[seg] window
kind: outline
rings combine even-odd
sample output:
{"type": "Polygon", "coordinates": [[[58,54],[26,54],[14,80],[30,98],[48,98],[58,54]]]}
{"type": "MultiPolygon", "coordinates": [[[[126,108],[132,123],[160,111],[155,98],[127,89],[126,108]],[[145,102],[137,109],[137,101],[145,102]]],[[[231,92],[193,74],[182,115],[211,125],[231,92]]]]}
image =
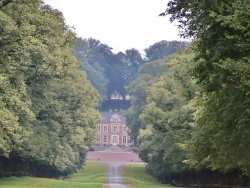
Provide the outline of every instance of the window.
{"type": "Polygon", "coordinates": [[[105,125],[103,127],[103,132],[107,132],[108,131],[108,127],[109,126],[105,125]]]}
{"type": "Polygon", "coordinates": [[[103,137],[103,143],[107,143],[107,136],[105,134],[103,137]]]}
{"type": "Polygon", "coordinates": [[[114,116],[113,114],[110,120],[112,122],[121,122],[120,116],[118,114],[114,114],[114,116]]]}
{"type": "Polygon", "coordinates": [[[113,127],[113,132],[116,133],[118,132],[118,127],[116,126],[113,127]]]}
{"type": "Polygon", "coordinates": [[[97,131],[100,132],[101,132],[101,126],[99,124],[97,127],[97,131]]]}
{"type": "Polygon", "coordinates": [[[125,126],[123,126],[123,132],[126,133],[127,131],[127,127],[125,126]]]}
{"type": "Polygon", "coordinates": [[[128,137],[124,136],[122,138],[122,143],[125,144],[127,143],[127,138],[128,137]]]}
{"type": "Polygon", "coordinates": [[[118,129],[118,127],[117,126],[113,126],[113,132],[116,133],[117,133],[118,129]]]}

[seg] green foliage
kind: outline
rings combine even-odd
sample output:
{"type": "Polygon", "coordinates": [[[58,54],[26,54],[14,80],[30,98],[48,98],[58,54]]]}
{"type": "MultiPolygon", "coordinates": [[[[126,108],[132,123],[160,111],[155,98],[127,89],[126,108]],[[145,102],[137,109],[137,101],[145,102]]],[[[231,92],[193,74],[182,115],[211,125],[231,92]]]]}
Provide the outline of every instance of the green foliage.
{"type": "Polygon", "coordinates": [[[156,83],[149,88],[147,94],[147,103],[144,107],[140,117],[145,124],[147,125],[145,130],[140,130],[139,141],[140,145],[139,150],[139,154],[142,159],[147,162],[147,169],[149,173],[156,177],[159,181],[172,183],[171,175],[173,174],[182,172],[188,169],[188,165],[183,163],[187,156],[187,152],[183,150],[180,146],[188,140],[190,139],[192,130],[189,123],[193,122],[192,115],[193,111],[188,104],[193,97],[196,89],[188,71],[193,55],[191,54],[183,54],[181,55],[176,55],[169,58],[168,63],[169,69],[170,71],[163,74],[156,83]]]}
{"type": "Polygon", "coordinates": [[[144,50],[146,55],[146,59],[147,57],[148,61],[152,61],[160,59],[162,59],[167,56],[171,55],[177,52],[178,52],[179,49],[185,50],[187,48],[188,42],[170,41],[163,41],[165,40],[158,42],[152,45],[145,49],[144,50]]]}
{"type": "Polygon", "coordinates": [[[63,79],[63,86],[60,79],[56,79],[46,86],[46,91],[41,95],[34,99],[34,104],[41,104],[35,107],[35,111],[38,112],[36,121],[32,122],[28,129],[34,129],[33,134],[24,142],[22,146],[25,149],[20,152],[34,160],[42,161],[46,161],[55,166],[62,171],[74,172],[76,169],[81,167],[84,160],[86,152],[92,145],[95,141],[95,127],[98,116],[97,112],[94,110],[89,108],[92,102],[97,101],[96,93],[87,81],[83,82],[83,80],[86,80],[85,75],[80,71],[74,71],[70,77],[63,79]]]}
{"type": "Polygon", "coordinates": [[[192,73],[195,77],[199,86],[199,93],[193,103],[193,105],[196,110],[194,127],[195,129],[191,143],[188,144],[190,155],[189,163],[196,167],[200,166],[207,167],[214,169],[219,169],[225,172],[235,169],[239,169],[244,173],[249,175],[250,171],[249,158],[250,150],[248,149],[249,141],[248,137],[250,120],[249,115],[250,102],[249,97],[249,78],[250,67],[249,58],[250,50],[249,52],[250,37],[249,33],[250,21],[250,2],[247,0],[222,1],[215,0],[211,1],[180,1],[169,1],[167,12],[172,14],[172,20],[178,20],[184,30],[184,36],[190,35],[198,39],[196,42],[196,49],[197,53],[192,73]]]}
{"type": "Polygon", "coordinates": [[[0,45],[1,47],[0,58],[0,155],[8,156],[11,151],[19,157],[37,162],[37,164],[43,164],[57,170],[61,173],[68,173],[73,172],[82,167],[87,150],[95,141],[95,125],[99,118],[99,115],[95,108],[98,102],[98,96],[96,91],[87,80],[85,72],[78,70],[80,64],[73,55],[73,47],[75,43],[75,34],[65,23],[62,13],[44,4],[38,0],[29,0],[24,3],[15,1],[1,1],[0,13],[1,17],[0,28],[0,45]]]}
{"type": "Polygon", "coordinates": [[[146,54],[145,58],[142,57],[139,51],[133,48],[125,51],[125,53],[120,52],[116,54],[112,54],[112,48],[107,45],[102,43],[98,40],[90,38],[89,39],[85,39],[77,38],[77,44],[75,48],[75,55],[83,64],[82,69],[86,71],[88,78],[92,84],[98,91],[100,95],[102,100],[106,100],[110,98],[112,94],[118,94],[124,97],[127,93],[126,89],[130,82],[135,81],[138,76],[140,66],[147,62],[159,59],[163,59],[164,57],[177,52],[178,48],[182,48],[185,49],[187,45],[187,42],[169,41],[162,41],[154,44],[144,50],[146,54]]]}
{"type": "Polygon", "coordinates": [[[240,169],[248,175],[250,171],[249,156],[250,151],[248,148],[249,139],[248,135],[250,131],[248,127],[250,121],[249,116],[249,108],[250,106],[248,93],[249,93],[248,75],[249,69],[249,62],[247,66],[244,63],[228,60],[223,62],[226,69],[234,72],[233,76],[228,77],[228,79],[233,79],[230,84],[228,83],[222,84],[224,85],[218,92],[210,92],[209,94],[197,95],[196,100],[193,101],[194,107],[198,109],[195,118],[196,116],[195,132],[189,149],[190,151],[190,163],[194,166],[200,166],[210,167],[213,169],[221,169],[226,172],[230,171],[233,169],[240,169]],[[209,139],[203,135],[208,135],[212,135],[209,139]],[[202,154],[197,155],[201,150],[203,151],[202,154]],[[237,85],[232,83],[233,82],[238,82],[237,85]]]}
{"type": "Polygon", "coordinates": [[[11,83],[11,76],[0,74],[0,131],[0,155],[8,156],[8,153],[20,143],[20,138],[24,132],[20,126],[19,122],[25,120],[31,120],[35,117],[29,108],[29,101],[25,99],[27,95],[25,86],[23,82],[14,84],[11,83]]]}
{"type": "MultiPolygon", "coordinates": [[[[75,55],[78,60],[82,62],[83,66],[80,68],[86,71],[87,77],[93,86],[97,89],[99,94],[101,98],[101,100],[103,100],[107,99],[107,93],[108,79],[106,75],[105,70],[107,62],[106,61],[105,54],[102,54],[99,49],[102,45],[99,41],[91,38],[89,39],[85,39],[79,38],[78,37],[77,42],[75,49],[75,55]]],[[[111,54],[110,50],[109,48],[107,54],[111,54]]]]}
{"type": "Polygon", "coordinates": [[[145,124],[141,121],[139,117],[145,104],[146,104],[147,92],[148,88],[153,85],[162,74],[168,70],[166,66],[164,66],[166,59],[162,60],[159,60],[146,63],[139,68],[139,73],[138,77],[135,81],[131,82],[127,88],[129,94],[132,98],[131,99],[131,106],[126,112],[126,118],[127,124],[130,128],[131,132],[130,131],[130,135],[133,140],[135,145],[137,145],[137,138],[139,133],[139,129],[143,129],[145,128],[145,124]]]}
{"type": "Polygon", "coordinates": [[[123,53],[113,54],[110,47],[108,45],[104,44],[97,40],[91,38],[87,39],[83,39],[79,38],[75,49],[75,55],[83,64],[83,68],[86,72],[88,78],[93,85],[98,91],[100,95],[102,100],[110,99],[111,95],[117,93],[125,97],[126,94],[125,87],[131,79],[134,79],[138,69],[139,64],[143,61],[138,51],[134,50],[134,49],[126,51],[126,54],[123,53]]]}
{"type": "Polygon", "coordinates": [[[145,62],[145,61],[141,56],[140,52],[137,50],[133,48],[132,49],[126,50],[125,53],[125,59],[124,59],[126,66],[126,72],[127,70],[126,76],[127,84],[131,82],[132,81],[136,80],[137,76],[138,78],[138,73],[139,69],[145,62]]]}
{"type": "Polygon", "coordinates": [[[18,25],[15,21],[11,15],[10,17],[8,10],[8,6],[10,6],[10,2],[3,2],[3,5],[0,10],[0,15],[1,19],[0,26],[0,44],[1,48],[0,55],[0,155],[8,156],[9,152],[14,148],[16,148],[21,141],[20,138],[25,135],[25,131],[20,127],[20,122],[34,119],[34,115],[30,109],[30,103],[27,86],[25,84],[25,76],[26,76],[23,72],[28,63],[24,52],[26,47],[21,39],[23,35],[23,40],[27,39],[23,34],[24,30],[29,34],[33,29],[28,27],[23,28],[18,25]]]}

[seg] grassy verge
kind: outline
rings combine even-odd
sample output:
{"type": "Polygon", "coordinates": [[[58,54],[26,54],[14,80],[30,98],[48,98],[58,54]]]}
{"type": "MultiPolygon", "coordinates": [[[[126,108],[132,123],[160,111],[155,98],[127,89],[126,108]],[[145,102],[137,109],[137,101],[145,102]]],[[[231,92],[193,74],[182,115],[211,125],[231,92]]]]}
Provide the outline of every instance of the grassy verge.
{"type": "Polygon", "coordinates": [[[16,177],[6,178],[0,179],[0,188],[54,188],[67,188],[71,187],[76,188],[100,188],[102,187],[106,177],[106,165],[100,163],[96,163],[88,162],[83,170],[81,170],[77,173],[69,176],[64,179],[66,180],[60,180],[43,178],[23,177],[16,177]]]}
{"type": "Polygon", "coordinates": [[[132,186],[135,188],[173,188],[173,186],[169,185],[160,184],[155,178],[145,173],[145,165],[143,164],[133,164],[131,165],[124,165],[122,168],[123,181],[127,184],[132,186]]]}
{"type": "Polygon", "coordinates": [[[72,182],[97,182],[104,183],[106,178],[106,171],[107,167],[105,164],[94,162],[87,162],[86,165],[86,167],[82,170],[75,174],[70,175],[65,178],[65,180],[72,182]]]}

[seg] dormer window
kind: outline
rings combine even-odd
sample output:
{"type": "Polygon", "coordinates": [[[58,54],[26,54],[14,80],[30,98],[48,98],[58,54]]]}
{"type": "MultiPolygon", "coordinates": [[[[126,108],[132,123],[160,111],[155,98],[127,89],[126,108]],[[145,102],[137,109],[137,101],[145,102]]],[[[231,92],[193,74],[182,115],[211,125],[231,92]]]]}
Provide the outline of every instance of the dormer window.
{"type": "Polygon", "coordinates": [[[118,114],[114,114],[114,116],[113,114],[110,120],[112,122],[121,122],[120,116],[118,114]]]}

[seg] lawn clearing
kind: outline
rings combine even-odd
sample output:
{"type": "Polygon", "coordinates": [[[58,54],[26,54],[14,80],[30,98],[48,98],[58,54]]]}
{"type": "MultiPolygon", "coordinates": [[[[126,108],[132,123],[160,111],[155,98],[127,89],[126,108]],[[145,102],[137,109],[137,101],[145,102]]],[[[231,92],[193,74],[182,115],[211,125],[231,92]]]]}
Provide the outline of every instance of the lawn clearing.
{"type": "Polygon", "coordinates": [[[0,179],[0,188],[72,188],[100,188],[103,186],[106,176],[106,165],[99,163],[87,162],[83,170],[81,170],[77,173],[71,175],[65,178],[65,180],[60,180],[44,178],[22,177],[18,177],[4,178],[0,179]]]}
{"type": "Polygon", "coordinates": [[[157,181],[155,178],[145,173],[145,165],[143,164],[132,164],[130,165],[126,165],[122,166],[122,170],[123,180],[124,183],[132,186],[135,188],[173,188],[173,186],[169,185],[162,184],[158,182],[157,181]]]}
{"type": "Polygon", "coordinates": [[[106,173],[107,167],[105,164],[94,162],[87,162],[86,165],[83,170],[82,170],[77,173],[70,175],[65,178],[66,181],[75,182],[97,182],[104,183],[106,179],[106,173]]]}

